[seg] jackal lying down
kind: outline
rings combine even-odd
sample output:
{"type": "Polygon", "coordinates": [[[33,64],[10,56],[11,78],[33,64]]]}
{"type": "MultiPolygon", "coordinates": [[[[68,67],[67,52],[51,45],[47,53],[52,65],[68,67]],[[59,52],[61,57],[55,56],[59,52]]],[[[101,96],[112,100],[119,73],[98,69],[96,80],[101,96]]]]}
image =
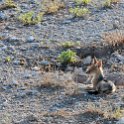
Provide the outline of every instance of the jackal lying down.
{"type": "Polygon", "coordinates": [[[88,93],[92,94],[105,93],[111,93],[115,92],[116,88],[115,84],[111,81],[110,80],[106,80],[104,77],[102,64],[102,60],[98,60],[95,58],[94,58],[91,65],[87,68],[86,72],[89,76],[88,80],[86,81],[92,81],[90,82],[94,85],[93,86],[91,89],[87,89],[88,93]]]}

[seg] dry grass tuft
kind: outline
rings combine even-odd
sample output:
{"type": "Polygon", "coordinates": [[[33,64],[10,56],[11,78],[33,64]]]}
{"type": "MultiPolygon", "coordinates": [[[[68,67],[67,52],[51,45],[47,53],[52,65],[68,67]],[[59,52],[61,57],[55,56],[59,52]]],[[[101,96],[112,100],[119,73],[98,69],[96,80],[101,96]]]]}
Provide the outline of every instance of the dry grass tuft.
{"type": "Polygon", "coordinates": [[[104,40],[108,45],[112,46],[116,47],[114,46],[119,46],[124,45],[124,31],[121,31],[117,30],[117,31],[105,33],[103,36],[104,40]]]}
{"type": "Polygon", "coordinates": [[[116,4],[121,1],[119,0],[112,0],[110,1],[114,4],[116,4]]]}
{"type": "Polygon", "coordinates": [[[75,114],[73,112],[62,109],[59,110],[54,112],[44,114],[46,115],[44,116],[49,116],[58,117],[62,117],[67,118],[75,114]]]}
{"type": "Polygon", "coordinates": [[[59,1],[60,0],[43,0],[42,7],[46,14],[47,12],[49,14],[59,12],[57,11],[65,7],[64,3],[59,1]]]}
{"type": "Polygon", "coordinates": [[[76,92],[77,90],[76,84],[77,85],[74,81],[73,82],[72,75],[71,73],[67,73],[65,74],[61,72],[57,72],[59,71],[55,72],[45,72],[42,77],[41,86],[46,87],[61,87],[65,88],[66,95],[67,94],[72,94],[76,92]]]}
{"type": "Polygon", "coordinates": [[[108,105],[107,101],[105,101],[103,100],[100,106],[96,106],[95,104],[91,103],[88,104],[87,111],[93,113],[98,113],[96,114],[101,115],[106,119],[118,119],[122,117],[123,117],[124,111],[124,110],[119,107],[117,107],[113,109],[112,105],[110,104],[108,105]]]}
{"type": "Polygon", "coordinates": [[[79,90],[80,92],[80,88],[83,89],[83,86],[78,84],[79,83],[74,82],[73,77],[74,76],[70,73],[65,73],[65,74],[61,72],[58,72],[58,71],[54,73],[52,72],[45,72],[42,76],[41,86],[44,87],[48,87],[46,88],[53,87],[60,87],[64,89],[66,95],[76,95],[80,93],[79,90]]]}
{"type": "Polygon", "coordinates": [[[47,72],[43,74],[42,79],[41,85],[47,87],[52,87],[59,86],[63,86],[63,82],[61,81],[59,77],[59,73],[57,73],[47,72]]]}

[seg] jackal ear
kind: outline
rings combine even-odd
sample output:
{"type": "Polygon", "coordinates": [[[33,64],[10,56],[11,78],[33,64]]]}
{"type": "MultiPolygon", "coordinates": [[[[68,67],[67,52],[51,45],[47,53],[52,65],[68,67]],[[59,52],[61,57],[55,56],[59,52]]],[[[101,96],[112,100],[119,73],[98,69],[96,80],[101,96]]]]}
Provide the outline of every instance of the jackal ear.
{"type": "Polygon", "coordinates": [[[102,67],[102,60],[99,60],[97,64],[99,66],[97,67],[102,67]]]}
{"type": "Polygon", "coordinates": [[[95,64],[96,64],[98,60],[96,59],[98,58],[94,57],[92,63],[95,64]]]}

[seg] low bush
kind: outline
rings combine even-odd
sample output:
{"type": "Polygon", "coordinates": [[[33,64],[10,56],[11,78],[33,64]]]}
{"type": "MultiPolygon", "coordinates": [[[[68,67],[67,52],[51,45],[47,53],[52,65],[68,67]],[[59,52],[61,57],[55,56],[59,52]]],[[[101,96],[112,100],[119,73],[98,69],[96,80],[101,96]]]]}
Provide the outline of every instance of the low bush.
{"type": "Polygon", "coordinates": [[[43,18],[43,14],[45,13],[41,12],[37,14],[36,14],[32,11],[25,13],[20,15],[18,18],[23,24],[27,25],[36,24],[41,22],[43,18]]]}
{"type": "Polygon", "coordinates": [[[83,17],[91,12],[88,10],[90,9],[84,8],[74,7],[76,8],[70,8],[69,11],[70,13],[77,17],[83,17]]]}
{"type": "Polygon", "coordinates": [[[76,53],[70,50],[66,50],[68,51],[64,51],[58,56],[58,60],[62,63],[72,63],[77,62],[77,57],[76,53]]]}

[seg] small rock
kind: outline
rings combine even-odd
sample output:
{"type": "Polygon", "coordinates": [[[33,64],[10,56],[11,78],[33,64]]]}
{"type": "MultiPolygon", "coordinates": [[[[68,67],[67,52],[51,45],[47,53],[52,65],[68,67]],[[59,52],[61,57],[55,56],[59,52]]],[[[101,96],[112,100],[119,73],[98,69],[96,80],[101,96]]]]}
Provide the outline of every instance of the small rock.
{"type": "Polygon", "coordinates": [[[15,96],[15,98],[25,98],[26,97],[26,93],[24,92],[19,92],[21,93],[17,93],[15,96]]]}
{"type": "Polygon", "coordinates": [[[36,2],[36,0],[30,0],[31,5],[32,4],[35,4],[36,2]]]}
{"type": "Polygon", "coordinates": [[[68,24],[72,22],[72,20],[68,20],[70,19],[63,21],[62,24],[68,24]]]}
{"type": "Polygon", "coordinates": [[[87,56],[87,57],[83,59],[83,64],[87,65],[91,63],[92,59],[92,57],[91,56],[87,56]]]}
{"type": "Polygon", "coordinates": [[[36,71],[40,71],[40,67],[35,66],[35,67],[32,68],[32,70],[36,71]]]}
{"type": "Polygon", "coordinates": [[[44,60],[39,63],[44,66],[47,66],[51,63],[49,62],[44,60]]]}
{"type": "Polygon", "coordinates": [[[13,80],[11,85],[16,87],[17,85],[18,87],[18,82],[15,80],[13,80]]]}
{"type": "Polygon", "coordinates": [[[11,42],[18,42],[19,40],[20,39],[15,36],[12,36],[8,38],[8,41],[11,42]]]}
{"type": "Polygon", "coordinates": [[[73,67],[69,66],[67,66],[66,71],[73,71],[75,69],[73,67]]]}
{"type": "Polygon", "coordinates": [[[12,26],[6,26],[6,29],[9,30],[16,30],[16,28],[12,26]]]}
{"type": "Polygon", "coordinates": [[[18,59],[13,62],[14,65],[25,65],[26,64],[26,60],[22,58],[23,59],[18,60],[18,59]]]}
{"type": "Polygon", "coordinates": [[[118,64],[118,62],[122,64],[124,64],[124,56],[120,55],[118,52],[114,52],[111,56],[111,60],[114,62],[117,62],[118,64]]]}
{"type": "Polygon", "coordinates": [[[18,65],[20,64],[20,61],[19,60],[15,60],[13,63],[13,64],[18,65]]]}
{"type": "Polygon", "coordinates": [[[28,73],[25,73],[24,76],[24,78],[28,79],[32,77],[32,75],[28,73]]]}
{"type": "Polygon", "coordinates": [[[3,12],[0,12],[0,21],[3,21],[7,19],[6,13],[5,15],[3,12]]]}
{"type": "Polygon", "coordinates": [[[16,52],[15,47],[11,45],[7,47],[8,50],[12,52],[16,52]]]}
{"type": "Polygon", "coordinates": [[[114,29],[119,29],[120,26],[119,21],[115,20],[117,21],[114,21],[113,26],[114,29]]]}
{"type": "Polygon", "coordinates": [[[26,92],[26,96],[27,95],[33,96],[32,95],[36,96],[39,92],[36,90],[29,90],[26,92]]]}
{"type": "Polygon", "coordinates": [[[33,115],[30,115],[26,117],[26,121],[27,120],[31,122],[38,122],[38,121],[37,117],[33,115]]]}
{"type": "Polygon", "coordinates": [[[39,43],[31,43],[31,47],[32,49],[36,49],[39,48],[39,43]]]}
{"type": "Polygon", "coordinates": [[[13,88],[11,84],[7,85],[5,85],[1,87],[5,90],[8,90],[13,88]]]}
{"type": "Polygon", "coordinates": [[[27,42],[32,42],[36,39],[32,36],[29,36],[27,39],[27,42]]]}
{"type": "Polygon", "coordinates": [[[29,5],[24,3],[22,3],[21,6],[22,10],[25,9],[29,9],[29,5]]]}
{"type": "Polygon", "coordinates": [[[37,28],[41,28],[41,24],[39,23],[34,26],[37,28]]]}

